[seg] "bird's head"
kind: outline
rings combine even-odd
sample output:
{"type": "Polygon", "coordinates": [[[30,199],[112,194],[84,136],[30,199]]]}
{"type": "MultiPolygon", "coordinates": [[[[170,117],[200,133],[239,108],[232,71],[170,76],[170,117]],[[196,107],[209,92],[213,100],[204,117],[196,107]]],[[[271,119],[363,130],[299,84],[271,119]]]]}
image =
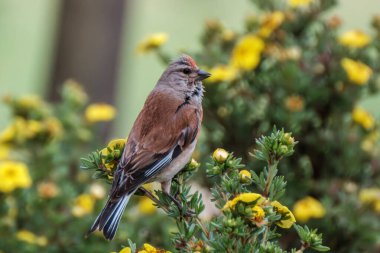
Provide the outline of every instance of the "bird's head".
{"type": "Polygon", "coordinates": [[[167,69],[163,73],[157,85],[163,85],[168,86],[177,91],[187,93],[192,92],[196,89],[202,88],[202,80],[203,80],[211,76],[209,73],[205,71],[200,69],[195,62],[189,55],[184,55],[179,58],[171,62],[167,69]]]}

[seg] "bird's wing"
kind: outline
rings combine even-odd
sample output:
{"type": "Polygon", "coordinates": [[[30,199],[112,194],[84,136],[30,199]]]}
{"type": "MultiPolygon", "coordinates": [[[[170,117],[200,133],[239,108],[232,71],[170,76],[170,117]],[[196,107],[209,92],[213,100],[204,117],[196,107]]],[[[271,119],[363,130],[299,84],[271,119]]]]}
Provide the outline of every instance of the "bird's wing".
{"type": "Polygon", "coordinates": [[[115,175],[113,185],[111,191],[111,196],[117,197],[134,190],[140,185],[146,182],[169,164],[174,159],[189,145],[195,140],[198,134],[202,118],[202,110],[201,108],[169,95],[160,91],[153,91],[146,101],[143,109],[136,120],[128,139],[121,161],[115,175]]]}

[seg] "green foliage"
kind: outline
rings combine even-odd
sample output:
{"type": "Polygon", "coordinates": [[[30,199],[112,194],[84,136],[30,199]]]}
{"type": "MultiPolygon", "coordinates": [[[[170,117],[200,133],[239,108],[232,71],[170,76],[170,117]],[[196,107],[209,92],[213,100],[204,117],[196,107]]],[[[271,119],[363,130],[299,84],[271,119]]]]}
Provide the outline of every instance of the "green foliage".
{"type": "MultiPolygon", "coordinates": [[[[322,236],[306,226],[304,228],[294,225],[295,220],[293,215],[287,207],[280,204],[277,200],[285,191],[286,183],[283,176],[277,176],[277,166],[282,158],[290,156],[294,151],[294,147],[296,143],[290,133],[274,129],[271,135],[263,136],[256,141],[258,147],[254,151],[255,157],[268,163],[259,175],[254,174],[251,181],[251,174],[246,170],[242,170],[246,166],[240,163],[243,159],[234,157],[233,154],[219,148],[213,153],[211,161],[207,163],[207,176],[213,179],[214,183],[210,190],[213,204],[220,210],[218,215],[207,221],[200,218],[201,211],[206,211],[200,192],[192,191],[189,182],[195,172],[194,168],[198,164],[193,160],[174,178],[170,191],[170,196],[157,189],[154,194],[141,187],[139,194],[144,194],[153,200],[156,205],[175,221],[177,229],[170,237],[174,248],[180,252],[287,252],[282,250],[279,241],[282,236],[278,231],[278,227],[289,229],[294,226],[299,235],[301,242],[301,247],[297,252],[301,252],[308,248],[318,251],[325,251],[330,248],[322,245],[322,236]],[[247,178],[242,180],[242,174],[247,178]]],[[[86,169],[91,169],[99,173],[99,167],[104,166],[97,163],[102,161],[93,159],[90,165],[88,160],[82,160],[86,169]]],[[[129,244],[132,252],[137,252],[133,245],[130,241],[129,244]]],[[[96,151],[91,157],[100,157],[95,153],[101,153],[96,151]]],[[[290,252],[296,252],[295,248],[290,252]]]]}
{"type": "MultiPolygon", "coordinates": [[[[240,29],[235,31],[216,20],[207,22],[200,39],[201,49],[187,53],[195,58],[200,66],[209,70],[213,76],[205,82],[204,115],[204,144],[201,151],[205,153],[221,145],[248,160],[248,164],[254,163],[249,156],[252,146],[252,140],[269,131],[273,125],[281,126],[292,132],[299,143],[294,156],[284,160],[279,166],[287,181],[287,194],[282,190],[285,186],[282,180],[273,179],[273,185],[277,185],[278,191],[269,190],[271,199],[284,196],[286,203],[295,203],[296,216],[301,217],[302,223],[308,223],[323,231],[327,242],[334,252],[378,252],[380,238],[380,207],[380,199],[376,193],[367,201],[367,188],[380,193],[379,138],[379,124],[372,115],[360,107],[361,100],[379,94],[380,66],[380,20],[379,15],[374,17],[370,35],[358,30],[339,31],[342,21],[339,17],[326,15],[338,1],[289,1],[252,1],[257,7],[255,14],[247,17],[240,29]],[[310,195],[322,205],[313,217],[310,195]]],[[[277,173],[269,164],[266,169],[258,174],[252,171],[252,180],[257,184],[259,189],[265,191],[265,177],[277,173]]],[[[273,159],[264,153],[253,153],[261,160],[267,162],[273,159]]],[[[277,155],[287,151],[279,149],[277,155]]],[[[268,143],[268,145],[282,145],[279,143],[268,143]]],[[[295,235],[288,233],[289,240],[295,235]]],[[[217,168],[211,168],[218,173],[217,168]]]]}
{"type": "Polygon", "coordinates": [[[105,189],[100,184],[92,184],[87,174],[79,170],[78,156],[82,155],[92,148],[98,146],[97,135],[102,127],[99,123],[89,123],[85,116],[87,96],[78,84],[72,81],[67,81],[63,87],[60,101],[54,104],[47,102],[36,96],[6,97],[4,100],[12,113],[12,117],[8,127],[0,135],[0,149],[9,150],[9,154],[0,155],[0,171],[4,171],[6,164],[12,163],[8,169],[12,172],[18,171],[14,162],[21,163],[26,166],[26,174],[8,174],[0,173],[0,235],[0,252],[107,252],[121,243],[108,244],[98,237],[83,238],[95,216],[94,209],[100,209],[103,203],[97,199],[105,197],[105,189]],[[20,180],[30,178],[30,184],[20,188],[12,189],[5,189],[4,185],[11,185],[20,180]]]}

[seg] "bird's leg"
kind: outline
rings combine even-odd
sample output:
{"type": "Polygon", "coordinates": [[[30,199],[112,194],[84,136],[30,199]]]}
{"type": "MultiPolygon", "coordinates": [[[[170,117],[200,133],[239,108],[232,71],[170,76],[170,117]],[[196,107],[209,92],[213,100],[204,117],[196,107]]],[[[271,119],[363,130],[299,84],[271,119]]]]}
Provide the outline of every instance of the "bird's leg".
{"type": "MultiPolygon", "coordinates": [[[[164,182],[161,183],[161,188],[164,193],[175,203],[177,207],[181,212],[182,214],[183,209],[184,209],[182,204],[174,197],[170,194],[170,192],[171,180],[164,182]]],[[[189,210],[183,215],[190,216],[194,216],[195,214],[196,213],[190,210],[189,210]]]]}

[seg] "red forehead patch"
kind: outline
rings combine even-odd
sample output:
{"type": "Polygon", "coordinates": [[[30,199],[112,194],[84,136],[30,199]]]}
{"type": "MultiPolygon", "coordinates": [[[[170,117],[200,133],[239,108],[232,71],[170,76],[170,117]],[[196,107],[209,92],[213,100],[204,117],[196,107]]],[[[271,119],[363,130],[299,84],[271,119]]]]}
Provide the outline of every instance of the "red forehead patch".
{"type": "Polygon", "coordinates": [[[191,67],[196,68],[198,68],[195,61],[190,56],[186,55],[185,58],[187,61],[191,66],[191,67]]]}

